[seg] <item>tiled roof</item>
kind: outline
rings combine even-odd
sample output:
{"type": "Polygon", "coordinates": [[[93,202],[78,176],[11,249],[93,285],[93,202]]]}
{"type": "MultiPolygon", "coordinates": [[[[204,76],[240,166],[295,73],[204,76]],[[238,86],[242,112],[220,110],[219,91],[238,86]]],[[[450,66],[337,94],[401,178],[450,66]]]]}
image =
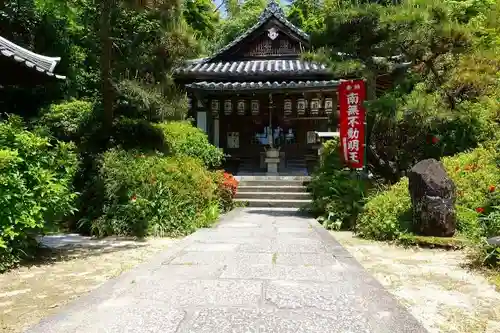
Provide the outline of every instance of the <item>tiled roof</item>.
{"type": "Polygon", "coordinates": [[[65,79],[65,76],[56,75],[53,72],[60,59],[59,57],[49,57],[37,54],[19,46],[0,36],[0,54],[6,57],[8,57],[18,62],[23,63],[26,67],[31,68],[45,74],[49,76],[53,76],[59,79],[65,79]]]}
{"type": "Polygon", "coordinates": [[[185,75],[196,74],[215,75],[219,74],[230,75],[256,75],[263,74],[267,75],[280,74],[328,74],[329,72],[325,65],[301,60],[252,60],[250,61],[218,62],[208,63],[200,62],[191,64],[186,67],[178,69],[176,73],[185,75]]]}
{"type": "Polygon", "coordinates": [[[341,82],[337,80],[329,80],[325,81],[293,81],[273,82],[269,81],[263,82],[209,82],[205,81],[201,82],[196,82],[185,86],[192,89],[207,90],[231,90],[229,91],[238,90],[257,90],[280,89],[292,89],[315,88],[332,88],[337,86],[341,82]]]}
{"type": "Polygon", "coordinates": [[[298,35],[304,39],[309,40],[310,36],[292,23],[286,18],[283,10],[279,4],[274,0],[270,0],[267,6],[261,14],[258,22],[248,29],[238,37],[230,43],[221,49],[215,54],[209,58],[206,59],[207,62],[215,58],[233,47],[239,43],[261,27],[263,25],[271,18],[275,18],[281,23],[293,31],[298,35]]]}

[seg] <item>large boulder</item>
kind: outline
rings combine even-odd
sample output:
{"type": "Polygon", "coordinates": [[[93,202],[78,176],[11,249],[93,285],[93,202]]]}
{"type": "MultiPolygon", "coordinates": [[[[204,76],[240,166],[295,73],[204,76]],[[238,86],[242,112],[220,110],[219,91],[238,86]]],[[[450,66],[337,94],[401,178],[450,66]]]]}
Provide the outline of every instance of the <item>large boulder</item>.
{"type": "Polygon", "coordinates": [[[423,235],[429,236],[450,237],[454,235],[456,230],[456,211],[454,207],[456,198],[456,189],[455,185],[448,175],[442,163],[434,159],[428,159],[420,162],[415,165],[408,174],[409,182],[409,191],[411,198],[413,210],[413,216],[415,231],[423,235]]]}

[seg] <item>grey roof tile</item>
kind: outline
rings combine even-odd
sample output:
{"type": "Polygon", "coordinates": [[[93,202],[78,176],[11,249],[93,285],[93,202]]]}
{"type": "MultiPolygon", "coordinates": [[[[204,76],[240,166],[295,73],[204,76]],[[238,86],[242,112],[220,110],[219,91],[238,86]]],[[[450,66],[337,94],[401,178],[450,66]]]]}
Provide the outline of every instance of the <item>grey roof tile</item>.
{"type": "Polygon", "coordinates": [[[191,75],[199,74],[212,75],[222,74],[227,75],[239,75],[244,74],[248,75],[271,74],[328,74],[329,72],[328,68],[323,64],[319,64],[301,60],[251,60],[247,61],[222,62],[206,63],[195,63],[179,69],[175,72],[178,74],[191,75]]]}
{"type": "Polygon", "coordinates": [[[65,79],[65,76],[56,75],[53,72],[60,59],[59,57],[49,57],[34,53],[0,36],[0,53],[4,56],[12,59],[18,62],[22,63],[29,68],[33,68],[39,72],[45,73],[49,76],[55,77],[59,79],[65,79]]]}
{"type": "Polygon", "coordinates": [[[279,82],[275,81],[255,82],[209,82],[207,81],[197,82],[185,86],[189,88],[200,90],[247,90],[270,89],[284,89],[307,88],[329,88],[339,86],[337,85],[341,82],[337,80],[326,80],[322,81],[285,81],[279,82]]]}

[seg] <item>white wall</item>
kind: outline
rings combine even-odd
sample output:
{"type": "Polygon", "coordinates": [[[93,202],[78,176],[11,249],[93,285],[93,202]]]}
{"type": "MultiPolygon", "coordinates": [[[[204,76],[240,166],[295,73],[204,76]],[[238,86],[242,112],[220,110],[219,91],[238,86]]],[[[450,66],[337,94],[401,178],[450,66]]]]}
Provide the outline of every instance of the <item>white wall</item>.
{"type": "Polygon", "coordinates": [[[197,113],[196,124],[197,122],[197,127],[204,131],[206,134],[207,132],[207,112],[202,111],[198,111],[197,113]]]}

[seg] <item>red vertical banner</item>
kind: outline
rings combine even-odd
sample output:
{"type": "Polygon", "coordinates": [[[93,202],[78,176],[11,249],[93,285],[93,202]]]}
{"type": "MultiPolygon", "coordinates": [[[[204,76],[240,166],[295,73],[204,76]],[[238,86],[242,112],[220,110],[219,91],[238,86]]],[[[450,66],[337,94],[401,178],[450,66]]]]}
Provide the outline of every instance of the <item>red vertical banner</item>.
{"type": "Polygon", "coordinates": [[[365,124],[366,118],[364,104],[366,96],[366,89],[364,80],[353,80],[349,81],[342,81],[338,88],[338,93],[340,113],[340,131],[341,149],[344,160],[350,168],[359,169],[364,168],[365,150],[365,124]]]}

